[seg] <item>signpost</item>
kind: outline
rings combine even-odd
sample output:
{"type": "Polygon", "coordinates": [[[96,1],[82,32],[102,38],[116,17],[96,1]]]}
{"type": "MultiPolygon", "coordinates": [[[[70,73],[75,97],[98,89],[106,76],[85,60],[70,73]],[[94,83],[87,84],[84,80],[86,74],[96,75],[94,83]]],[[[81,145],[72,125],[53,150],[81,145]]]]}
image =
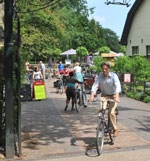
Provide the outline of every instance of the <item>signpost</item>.
{"type": "Polygon", "coordinates": [[[131,83],[132,81],[132,74],[130,73],[124,73],[123,76],[123,82],[126,83],[131,83]]]}
{"type": "Polygon", "coordinates": [[[46,99],[45,85],[43,81],[39,80],[35,81],[33,84],[34,98],[36,100],[46,99]]]}

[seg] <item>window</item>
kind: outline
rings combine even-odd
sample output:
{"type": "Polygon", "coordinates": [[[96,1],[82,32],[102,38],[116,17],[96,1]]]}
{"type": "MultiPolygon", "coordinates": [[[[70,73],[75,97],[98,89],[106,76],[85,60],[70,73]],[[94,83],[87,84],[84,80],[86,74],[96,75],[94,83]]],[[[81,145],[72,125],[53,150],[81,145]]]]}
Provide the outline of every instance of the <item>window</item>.
{"type": "Polygon", "coordinates": [[[132,46],[132,55],[139,54],[139,47],[137,46],[132,46]]]}
{"type": "Polygon", "coordinates": [[[149,61],[150,61],[150,45],[147,45],[146,48],[146,56],[149,61]]]}

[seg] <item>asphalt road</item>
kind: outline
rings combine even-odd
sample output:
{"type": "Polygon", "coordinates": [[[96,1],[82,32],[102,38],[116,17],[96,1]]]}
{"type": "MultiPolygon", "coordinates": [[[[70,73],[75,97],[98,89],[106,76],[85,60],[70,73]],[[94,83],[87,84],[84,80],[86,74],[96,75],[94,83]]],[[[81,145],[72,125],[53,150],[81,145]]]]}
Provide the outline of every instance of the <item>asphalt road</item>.
{"type": "Polygon", "coordinates": [[[119,109],[120,113],[119,122],[123,124],[128,127],[131,131],[133,131],[143,138],[144,139],[148,141],[150,141],[150,104],[148,104],[138,101],[136,101],[132,99],[124,97],[119,105],[119,109]]]}

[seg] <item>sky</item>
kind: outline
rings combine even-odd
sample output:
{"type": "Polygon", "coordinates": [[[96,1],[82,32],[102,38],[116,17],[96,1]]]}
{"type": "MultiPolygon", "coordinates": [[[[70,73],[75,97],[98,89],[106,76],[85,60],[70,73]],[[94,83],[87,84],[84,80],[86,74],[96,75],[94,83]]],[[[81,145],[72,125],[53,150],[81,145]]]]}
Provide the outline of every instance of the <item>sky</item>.
{"type": "MultiPolygon", "coordinates": [[[[94,14],[90,15],[89,19],[93,18],[100,23],[103,28],[108,28],[115,32],[120,39],[121,37],[125,23],[127,16],[128,13],[132,6],[135,1],[136,0],[130,0],[130,4],[132,4],[128,7],[120,5],[107,5],[105,4],[106,0],[87,0],[89,9],[90,8],[93,7],[95,7],[94,12],[94,14]]],[[[119,0],[117,1],[122,2],[122,0],[119,0]]]]}

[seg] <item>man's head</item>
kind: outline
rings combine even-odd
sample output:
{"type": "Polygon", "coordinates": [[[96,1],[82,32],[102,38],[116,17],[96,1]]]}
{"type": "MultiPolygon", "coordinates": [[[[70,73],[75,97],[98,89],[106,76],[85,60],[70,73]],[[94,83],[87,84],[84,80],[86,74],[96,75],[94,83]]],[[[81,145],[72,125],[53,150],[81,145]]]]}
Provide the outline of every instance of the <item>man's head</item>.
{"type": "Polygon", "coordinates": [[[64,69],[67,69],[68,67],[68,65],[66,65],[65,64],[64,69]]]}
{"type": "Polygon", "coordinates": [[[101,65],[102,70],[105,77],[107,77],[109,75],[110,69],[111,67],[110,62],[103,62],[101,65]]]}
{"type": "Polygon", "coordinates": [[[74,73],[71,71],[69,74],[70,77],[74,76],[74,73]]]}

